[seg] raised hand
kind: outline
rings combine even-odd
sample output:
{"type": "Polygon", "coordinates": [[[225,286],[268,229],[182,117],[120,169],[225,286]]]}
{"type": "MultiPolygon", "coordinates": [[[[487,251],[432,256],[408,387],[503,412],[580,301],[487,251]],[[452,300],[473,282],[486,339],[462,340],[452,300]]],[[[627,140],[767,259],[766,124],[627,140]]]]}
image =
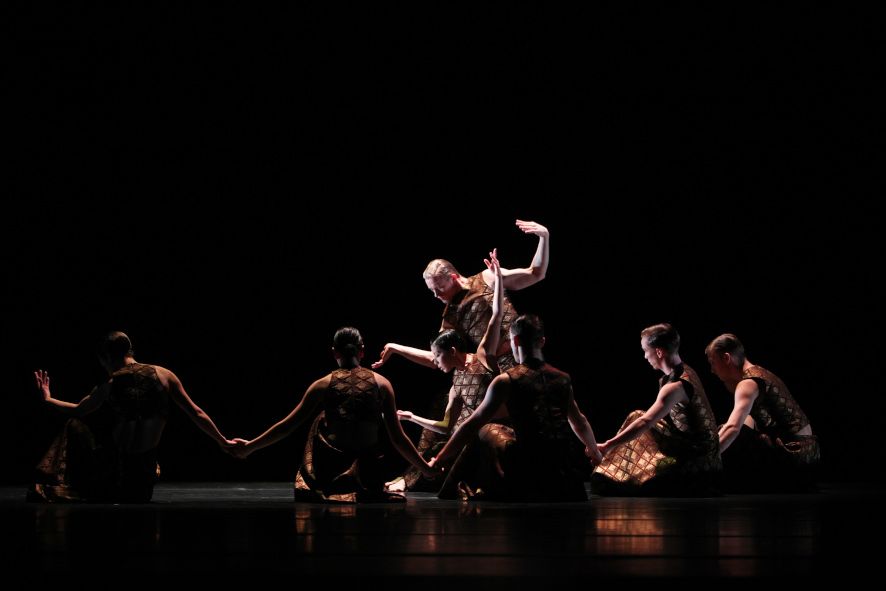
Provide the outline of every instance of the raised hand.
{"type": "Polygon", "coordinates": [[[37,388],[41,391],[44,401],[51,399],[50,386],[50,378],[48,372],[44,370],[38,370],[34,372],[37,388]]]}
{"type": "Polygon", "coordinates": [[[500,273],[500,265],[499,261],[497,257],[497,248],[494,248],[489,254],[489,259],[484,259],[484,262],[487,268],[491,270],[496,274],[500,273]]]}
{"type": "Polygon", "coordinates": [[[543,237],[549,237],[549,232],[546,227],[533,221],[526,221],[517,219],[516,222],[516,226],[525,233],[543,237]]]}

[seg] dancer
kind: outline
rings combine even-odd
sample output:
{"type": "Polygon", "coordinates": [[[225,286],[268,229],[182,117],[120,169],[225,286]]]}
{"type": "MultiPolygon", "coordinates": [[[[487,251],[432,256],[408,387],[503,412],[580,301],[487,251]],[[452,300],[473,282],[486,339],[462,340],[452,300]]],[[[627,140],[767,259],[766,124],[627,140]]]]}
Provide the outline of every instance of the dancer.
{"type": "Polygon", "coordinates": [[[154,485],[158,477],[157,450],[169,414],[170,400],[174,401],[197,426],[223,449],[235,444],[222,435],[210,417],[187,394],[181,382],[173,372],[161,366],[139,363],[135,360],[130,339],[125,333],[117,331],[108,334],[100,343],[98,359],[109,375],[108,381],[98,386],[76,404],[54,398],[50,390],[50,375],[42,369],[35,372],[36,383],[46,403],[62,413],[72,416],[37,467],[37,478],[28,494],[29,500],[52,502],[80,501],[127,502],[149,502],[152,496],[154,485]],[[79,419],[97,410],[103,405],[110,407],[112,417],[110,433],[106,436],[95,432],[79,419]]]}
{"type": "Polygon", "coordinates": [[[723,458],[727,490],[738,492],[773,492],[778,491],[801,492],[815,490],[816,471],[820,458],[819,443],[805,414],[781,379],[770,371],[752,363],[746,357],[743,343],[733,334],[725,333],[716,338],[704,349],[712,371],[734,396],[734,406],[726,422],[719,430],[719,445],[723,458]]]}
{"type": "Polygon", "coordinates": [[[634,411],[629,415],[616,435],[598,446],[605,458],[591,476],[592,491],[600,495],[706,496],[718,493],[722,465],[718,445],[715,419],[698,374],[682,361],[679,352],[680,336],[671,324],[657,324],[641,331],[641,346],[645,357],[652,368],[664,372],[655,401],[646,411],[634,411]]]}
{"type": "Polygon", "coordinates": [[[333,353],[339,368],[311,384],[293,411],[253,440],[235,439],[236,447],[232,449],[232,454],[243,459],[254,451],[268,446],[287,437],[302,423],[315,416],[294,485],[295,500],[341,503],[371,502],[404,502],[405,495],[385,491],[378,431],[382,420],[397,451],[426,477],[432,478],[440,472],[429,467],[406,436],[398,419],[393,387],[386,378],[360,365],[364,352],[363,338],[355,327],[342,327],[334,334],[333,353]]]}
{"type": "Polygon", "coordinates": [[[543,324],[536,315],[524,315],[517,318],[510,327],[510,342],[514,356],[520,364],[493,379],[480,406],[458,429],[432,462],[433,466],[449,464],[465,445],[476,437],[485,443],[498,438],[499,426],[490,422],[502,408],[506,408],[513,426],[514,438],[501,458],[502,486],[484,497],[512,501],[578,501],[587,499],[578,459],[573,452],[573,432],[585,446],[585,454],[596,464],[601,458],[592,428],[574,400],[570,376],[545,362],[542,353],[545,340],[543,324]]]}

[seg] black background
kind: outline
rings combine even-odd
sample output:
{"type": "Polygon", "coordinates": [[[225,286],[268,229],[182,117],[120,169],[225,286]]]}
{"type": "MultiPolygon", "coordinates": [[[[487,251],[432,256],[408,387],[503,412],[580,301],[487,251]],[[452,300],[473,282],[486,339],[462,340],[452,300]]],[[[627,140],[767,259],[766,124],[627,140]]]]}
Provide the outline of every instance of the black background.
{"type": "MultiPolygon", "coordinates": [[[[292,409],[309,383],[335,366],[328,350],[336,327],[351,324],[361,328],[372,360],[387,340],[423,347],[437,330],[442,305],[426,290],[420,273],[431,258],[448,257],[466,276],[481,271],[487,250],[498,246],[505,267],[527,266],[537,242],[514,227],[514,218],[537,220],[551,229],[551,265],[545,282],[511,295],[518,311],[540,313],[548,327],[547,359],[574,376],[577,398],[600,438],[610,438],[627,412],[652,403],[657,376],[641,357],[639,330],[669,320],[682,332],[684,360],[700,372],[720,421],[728,416],[731,398],[708,370],[702,350],[720,332],[735,332],[745,343],[750,359],[783,377],[821,437],[827,479],[870,480],[880,477],[868,462],[883,411],[879,366],[882,324],[880,179],[882,110],[874,91],[884,67],[875,61],[875,20],[864,14],[680,14],[672,11],[546,12],[536,7],[456,9],[441,5],[420,14],[385,8],[323,15],[310,10],[281,14],[175,7],[114,14],[27,12],[11,15],[6,148],[10,182],[2,219],[2,261],[6,283],[2,332],[3,422],[7,431],[1,478],[24,483],[63,419],[40,406],[31,371],[49,369],[56,395],[73,401],[102,379],[93,345],[106,330],[122,329],[133,338],[138,360],[170,367],[227,436],[251,437],[292,409]]],[[[166,480],[286,480],[294,476],[304,432],[243,462],[228,458],[176,411],[160,447],[166,480]]],[[[395,359],[381,371],[394,382],[400,408],[422,410],[429,397],[447,390],[448,376],[395,359]]]]}

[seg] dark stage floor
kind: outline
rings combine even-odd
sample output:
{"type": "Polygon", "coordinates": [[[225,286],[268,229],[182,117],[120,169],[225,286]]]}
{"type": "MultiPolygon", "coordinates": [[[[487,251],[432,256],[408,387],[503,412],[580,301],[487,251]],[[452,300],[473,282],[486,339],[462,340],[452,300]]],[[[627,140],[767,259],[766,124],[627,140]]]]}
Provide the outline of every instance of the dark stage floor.
{"type": "Polygon", "coordinates": [[[412,493],[405,505],[332,506],[291,502],[290,483],[177,483],[158,485],[153,503],[145,505],[44,505],[25,503],[22,487],[0,487],[2,561],[5,577],[72,576],[83,582],[122,570],[134,573],[136,583],[160,579],[171,573],[206,575],[215,580],[248,575],[267,577],[279,571],[292,578],[343,575],[414,578],[434,586],[465,582],[503,588],[526,577],[618,577],[674,577],[839,576],[851,579],[875,572],[880,565],[879,542],[864,543],[884,529],[881,491],[865,486],[830,485],[814,495],[738,495],[709,499],[598,498],[582,504],[506,504],[446,502],[424,493],[412,493]]]}

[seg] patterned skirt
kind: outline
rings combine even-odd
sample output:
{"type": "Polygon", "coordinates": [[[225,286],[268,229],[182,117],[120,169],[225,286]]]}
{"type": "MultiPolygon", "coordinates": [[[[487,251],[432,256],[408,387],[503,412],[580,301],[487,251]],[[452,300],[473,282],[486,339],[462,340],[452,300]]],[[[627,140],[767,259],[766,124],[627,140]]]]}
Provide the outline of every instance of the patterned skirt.
{"type": "Polygon", "coordinates": [[[156,448],[140,453],[122,453],[112,443],[100,441],[89,427],[79,419],[74,418],[68,420],[36,468],[35,479],[26,496],[30,501],[55,503],[66,502],[93,502],[142,503],[151,501],[154,486],[159,476],[156,448]]]}
{"type": "Polygon", "coordinates": [[[382,455],[377,446],[359,450],[340,450],[330,443],[325,432],[325,413],[321,412],[313,423],[306,443],[302,461],[294,482],[294,497],[296,501],[339,503],[380,502],[405,502],[405,496],[400,493],[385,491],[382,467],[382,455]]]}
{"type": "Polygon", "coordinates": [[[496,500],[506,497],[508,492],[505,476],[505,467],[509,451],[516,441],[514,430],[504,421],[489,422],[479,430],[477,438],[463,448],[449,469],[437,495],[442,499],[479,500],[496,500]]]}
{"type": "MultiPolygon", "coordinates": [[[[669,435],[660,423],[639,436],[613,449],[591,475],[591,489],[594,494],[606,496],[707,496],[719,494],[719,485],[721,466],[718,450],[713,448],[701,454],[691,442],[669,435]]],[[[629,414],[619,431],[625,428],[645,412],[638,410],[629,414]]]]}

